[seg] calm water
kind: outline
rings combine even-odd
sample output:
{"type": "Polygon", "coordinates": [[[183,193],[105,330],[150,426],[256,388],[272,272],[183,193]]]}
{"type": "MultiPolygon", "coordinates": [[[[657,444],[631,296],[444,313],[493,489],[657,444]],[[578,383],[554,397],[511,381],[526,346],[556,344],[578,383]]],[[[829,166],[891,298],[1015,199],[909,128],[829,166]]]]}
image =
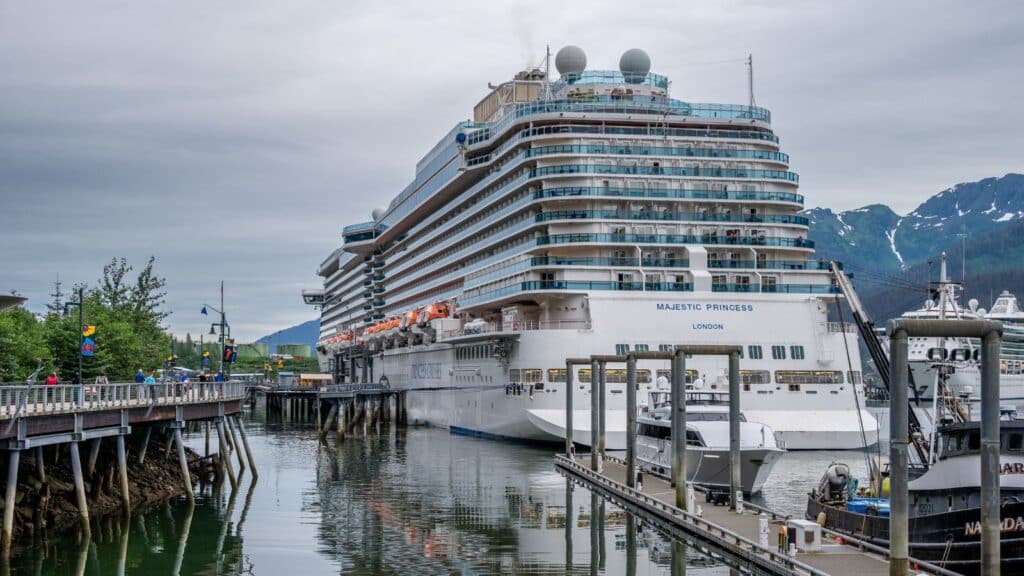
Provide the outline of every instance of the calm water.
{"type": "MultiPolygon", "coordinates": [[[[451,435],[444,430],[416,428],[365,437],[348,437],[339,448],[332,435],[326,444],[319,443],[311,424],[266,423],[262,415],[247,415],[247,428],[260,472],[257,483],[246,473],[238,491],[205,489],[193,507],[179,501],[138,513],[126,524],[115,518],[95,521],[92,541],[81,542],[75,533],[62,534],[17,553],[10,567],[13,574],[311,574],[627,574],[659,574],[669,574],[673,545],[659,534],[642,526],[631,539],[627,528],[635,520],[578,486],[567,490],[567,480],[553,469],[550,448],[529,447],[451,435]],[[599,517],[603,505],[605,523],[591,522],[594,503],[599,517]]],[[[785,454],[760,499],[775,508],[802,515],[805,493],[833,459],[845,460],[858,470],[864,466],[860,453],[801,452],[785,454]]],[[[691,546],[686,549],[689,574],[728,575],[730,568],[701,555],[691,546]]],[[[193,435],[188,442],[201,453],[202,437],[193,435]]]]}

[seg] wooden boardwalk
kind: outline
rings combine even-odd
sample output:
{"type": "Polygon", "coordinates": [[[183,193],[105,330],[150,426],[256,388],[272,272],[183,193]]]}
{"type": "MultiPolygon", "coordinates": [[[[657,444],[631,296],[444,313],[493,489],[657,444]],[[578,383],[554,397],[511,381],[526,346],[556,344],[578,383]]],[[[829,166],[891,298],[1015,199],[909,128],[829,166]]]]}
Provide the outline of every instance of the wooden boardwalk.
{"type": "Polygon", "coordinates": [[[703,515],[699,518],[674,507],[675,491],[668,481],[645,474],[641,492],[625,486],[625,467],[615,459],[605,459],[602,472],[595,475],[590,466],[590,456],[586,455],[571,461],[562,456],[556,457],[556,465],[582,482],[589,488],[597,490],[631,512],[638,512],[662,526],[671,526],[698,538],[768,573],[855,576],[881,576],[889,574],[889,562],[883,555],[860,549],[850,545],[824,542],[820,552],[798,552],[792,560],[778,553],[776,544],[780,520],[770,522],[768,548],[758,546],[760,512],[748,509],[743,515],[730,511],[727,506],[715,506],[697,499],[703,515]]]}

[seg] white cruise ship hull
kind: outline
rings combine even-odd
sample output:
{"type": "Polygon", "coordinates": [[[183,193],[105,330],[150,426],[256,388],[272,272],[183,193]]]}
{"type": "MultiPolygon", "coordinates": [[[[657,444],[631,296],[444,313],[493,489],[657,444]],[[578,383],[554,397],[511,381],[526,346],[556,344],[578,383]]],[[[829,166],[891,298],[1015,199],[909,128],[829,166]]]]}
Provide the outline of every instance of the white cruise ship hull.
{"type": "MultiPolygon", "coordinates": [[[[753,294],[720,299],[717,294],[698,294],[669,298],[657,294],[622,297],[601,294],[589,298],[594,329],[531,330],[515,333],[500,332],[451,338],[426,345],[393,348],[374,360],[373,379],[408,392],[406,405],[411,422],[448,428],[454,432],[522,441],[556,442],[564,440],[565,382],[550,381],[549,369],[564,368],[566,358],[612,353],[618,343],[645,343],[655,351],[660,343],[741,343],[745,348],[756,341],[768,352],[773,341],[804,344],[805,359],[742,359],[741,370],[761,370],[774,375],[779,370],[845,370],[848,364],[842,339],[845,335],[855,351],[856,340],[852,333],[830,332],[824,323],[813,320],[822,313],[816,298],[774,295],[770,302],[753,294]],[[481,345],[502,337],[512,342],[512,352],[506,361],[491,357],[457,360],[456,348],[481,345]],[[543,378],[533,382],[510,382],[510,370],[539,370],[543,378]],[[677,307],[701,302],[701,312],[679,313],[677,307]],[[716,309],[706,310],[710,302],[731,308],[716,309]]],[[[779,443],[789,449],[855,449],[878,442],[878,422],[863,408],[858,419],[857,406],[863,404],[861,384],[852,385],[845,381],[835,384],[809,384],[793,387],[772,382],[745,385],[740,404],[749,421],[766,423],[776,431],[779,443]]],[[[613,450],[625,447],[625,383],[607,383],[606,447],[613,450]]],[[[589,445],[591,386],[577,377],[574,392],[574,441],[589,445]]],[[[709,390],[727,390],[727,357],[697,357],[687,360],[687,368],[700,372],[709,390]]],[[[651,376],[670,367],[667,361],[639,361],[637,369],[650,371],[651,376]]],[[[656,385],[650,381],[640,384],[639,399],[656,385]]],[[[859,366],[859,356],[850,359],[859,366]]]]}

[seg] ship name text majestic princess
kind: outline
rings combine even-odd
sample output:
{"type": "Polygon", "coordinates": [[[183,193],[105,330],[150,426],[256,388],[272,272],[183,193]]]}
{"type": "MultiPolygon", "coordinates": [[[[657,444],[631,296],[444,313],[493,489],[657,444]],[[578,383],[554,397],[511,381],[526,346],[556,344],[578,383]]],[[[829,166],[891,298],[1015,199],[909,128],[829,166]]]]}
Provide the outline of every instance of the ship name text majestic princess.
{"type": "MultiPolygon", "coordinates": [[[[828,321],[827,308],[838,297],[827,263],[814,259],[797,179],[772,129],[768,110],[752,105],[695,104],[670,98],[667,78],[650,72],[650,58],[640,49],[623,53],[619,71],[587,71],[584,51],[569,45],[556,54],[557,82],[543,69],[527,70],[494,88],[475,106],[473,120],[460,122],[419,161],[413,181],[370,221],[344,227],[341,244],[319,267],[324,289],[304,291],[305,302],[321,306],[321,335],[317,347],[323,367],[339,381],[378,381],[406,391],[409,418],[461,432],[525,440],[557,440],[564,431],[565,358],[672,347],[682,343],[742,343],[743,411],[749,421],[768,424],[787,448],[854,448],[877,439],[877,422],[864,409],[858,341],[851,326],[828,321]]],[[[624,369],[608,367],[609,448],[625,426],[624,369]]],[[[726,358],[689,359],[687,381],[708,390],[726,390],[726,358]]],[[[671,369],[667,362],[640,362],[638,374],[642,390],[650,390],[671,369]]],[[[575,406],[590,406],[590,370],[582,367],[576,375],[575,406]]],[[[591,419],[583,410],[573,420],[586,427],[591,419]]]]}

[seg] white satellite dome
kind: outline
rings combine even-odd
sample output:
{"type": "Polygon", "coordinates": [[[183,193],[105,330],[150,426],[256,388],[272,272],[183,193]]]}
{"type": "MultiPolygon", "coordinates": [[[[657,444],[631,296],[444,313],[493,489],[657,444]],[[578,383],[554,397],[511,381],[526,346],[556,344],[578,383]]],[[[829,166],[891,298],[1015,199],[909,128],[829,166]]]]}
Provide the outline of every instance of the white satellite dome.
{"type": "Polygon", "coordinates": [[[646,52],[638,48],[634,48],[626,51],[621,57],[619,64],[620,70],[628,83],[642,83],[651,69],[651,63],[650,58],[646,52]]]}
{"type": "Polygon", "coordinates": [[[972,298],[968,301],[968,305],[969,309],[973,312],[975,312],[978,310],[979,302],[976,298],[972,298]]]}
{"type": "Polygon", "coordinates": [[[386,211],[382,208],[377,208],[371,211],[371,217],[375,222],[380,220],[383,216],[386,211]]]}
{"type": "Polygon", "coordinates": [[[581,74],[586,68],[587,60],[585,52],[577,46],[573,45],[569,45],[560,49],[557,53],[555,59],[555,66],[560,75],[574,74],[575,75],[581,74]]]}

